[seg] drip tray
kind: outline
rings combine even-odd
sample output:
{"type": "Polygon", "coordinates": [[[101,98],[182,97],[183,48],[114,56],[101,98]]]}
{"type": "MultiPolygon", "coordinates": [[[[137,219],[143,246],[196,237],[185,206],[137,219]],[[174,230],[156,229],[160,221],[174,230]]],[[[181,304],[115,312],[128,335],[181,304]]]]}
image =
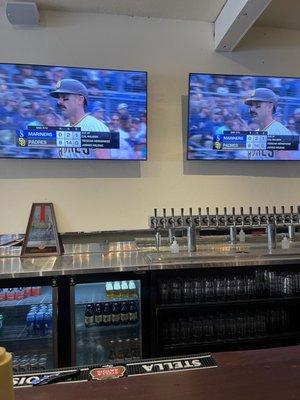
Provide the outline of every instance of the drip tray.
{"type": "Polygon", "coordinates": [[[223,252],[220,247],[218,251],[198,250],[194,252],[181,251],[180,253],[174,254],[169,251],[163,251],[148,253],[145,257],[146,262],[153,264],[162,264],[166,263],[171,264],[200,263],[221,262],[219,263],[228,262],[232,262],[237,263],[243,260],[252,260],[258,262],[261,260],[272,260],[285,258],[299,259],[300,253],[300,248],[295,246],[289,249],[285,249],[277,248],[270,251],[265,247],[261,247],[240,245],[229,249],[228,246],[223,247],[223,252]]]}

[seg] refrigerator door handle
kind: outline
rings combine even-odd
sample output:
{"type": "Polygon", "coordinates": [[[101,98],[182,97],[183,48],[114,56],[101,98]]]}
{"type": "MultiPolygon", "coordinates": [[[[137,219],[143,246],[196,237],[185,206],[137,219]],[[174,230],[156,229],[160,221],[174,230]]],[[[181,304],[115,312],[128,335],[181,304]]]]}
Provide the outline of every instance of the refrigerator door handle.
{"type": "Polygon", "coordinates": [[[75,323],[75,283],[74,278],[70,278],[69,282],[70,288],[69,292],[70,294],[70,315],[71,335],[71,366],[76,365],[76,350],[75,323]]]}
{"type": "Polygon", "coordinates": [[[54,369],[58,367],[58,316],[58,290],[57,283],[56,279],[52,279],[52,302],[54,311],[53,314],[52,321],[53,325],[52,329],[53,341],[53,353],[54,357],[53,361],[54,365],[54,369]]]}

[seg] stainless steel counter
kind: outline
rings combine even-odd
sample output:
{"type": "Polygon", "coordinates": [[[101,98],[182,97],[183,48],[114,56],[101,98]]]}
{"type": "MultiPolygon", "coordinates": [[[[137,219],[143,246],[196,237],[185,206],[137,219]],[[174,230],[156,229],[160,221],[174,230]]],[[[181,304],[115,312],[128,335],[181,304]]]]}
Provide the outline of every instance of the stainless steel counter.
{"type": "Polygon", "coordinates": [[[163,269],[177,269],[195,267],[199,268],[252,266],[263,265],[298,264],[300,260],[300,237],[295,243],[291,243],[290,249],[284,250],[280,248],[280,242],[278,248],[269,253],[265,238],[252,237],[247,239],[246,243],[233,246],[228,244],[225,237],[221,236],[200,237],[197,243],[197,252],[188,254],[184,238],[179,238],[180,253],[171,255],[169,247],[166,243],[161,247],[159,253],[155,250],[153,238],[126,242],[114,242],[106,244],[93,243],[85,244],[65,244],[65,254],[57,257],[20,258],[20,247],[0,247],[0,279],[27,277],[86,274],[108,272],[141,271],[163,269]]]}

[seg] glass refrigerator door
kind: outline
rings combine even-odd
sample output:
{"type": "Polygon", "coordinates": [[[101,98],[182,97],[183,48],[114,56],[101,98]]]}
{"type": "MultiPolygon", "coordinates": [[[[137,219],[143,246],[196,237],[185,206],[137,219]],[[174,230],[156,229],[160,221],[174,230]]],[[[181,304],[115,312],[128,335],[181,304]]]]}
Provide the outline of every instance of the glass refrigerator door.
{"type": "Polygon", "coordinates": [[[79,284],[75,286],[75,323],[73,352],[73,363],[77,365],[82,365],[124,362],[135,360],[141,358],[141,303],[140,290],[141,284],[139,280],[124,280],[120,281],[79,284]]]}
{"type": "Polygon", "coordinates": [[[35,287],[0,288],[0,346],[5,347],[9,352],[13,353],[13,366],[14,374],[40,370],[54,367],[55,350],[52,323],[52,306],[53,288],[50,286],[37,286],[35,287]]]}

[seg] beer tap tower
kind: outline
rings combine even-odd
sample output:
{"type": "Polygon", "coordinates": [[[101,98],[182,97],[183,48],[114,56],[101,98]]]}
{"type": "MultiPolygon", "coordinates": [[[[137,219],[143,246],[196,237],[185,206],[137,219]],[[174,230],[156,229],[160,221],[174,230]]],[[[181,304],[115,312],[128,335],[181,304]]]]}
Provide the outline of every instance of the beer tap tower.
{"type": "Polygon", "coordinates": [[[249,207],[249,212],[244,214],[244,208],[240,206],[240,211],[237,215],[235,207],[233,206],[230,214],[225,206],[223,213],[220,213],[218,208],[215,208],[215,213],[211,213],[209,207],[206,207],[206,213],[202,214],[201,208],[198,208],[198,213],[194,215],[191,206],[187,215],[182,207],[179,215],[175,215],[174,207],[170,209],[172,214],[168,215],[165,207],[160,217],[156,208],[154,211],[154,215],[149,217],[149,227],[155,231],[156,245],[158,251],[161,244],[161,231],[168,230],[170,243],[171,243],[177,229],[186,229],[187,233],[187,244],[189,252],[196,252],[196,232],[203,230],[212,230],[229,229],[230,244],[236,244],[237,236],[237,229],[250,228],[265,228],[267,233],[268,250],[276,249],[276,235],[278,227],[282,228],[287,227],[288,236],[290,241],[295,241],[295,227],[300,225],[300,206],[297,207],[297,212],[295,212],[294,207],[290,206],[289,212],[285,212],[285,207],[281,205],[281,212],[278,212],[274,205],[271,213],[267,205],[263,214],[260,206],[254,214],[252,207],[249,207]]]}

